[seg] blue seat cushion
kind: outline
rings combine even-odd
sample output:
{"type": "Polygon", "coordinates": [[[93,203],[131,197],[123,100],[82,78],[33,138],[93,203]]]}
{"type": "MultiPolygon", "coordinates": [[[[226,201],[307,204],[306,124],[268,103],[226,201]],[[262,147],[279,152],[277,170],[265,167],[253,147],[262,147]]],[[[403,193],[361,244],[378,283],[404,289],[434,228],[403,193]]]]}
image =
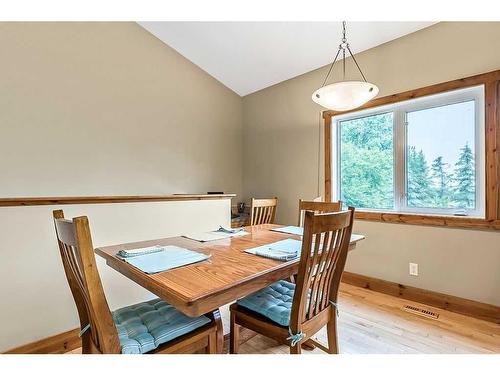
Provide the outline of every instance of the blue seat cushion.
{"type": "Polygon", "coordinates": [[[141,354],[146,353],[155,349],[160,345],[192,331],[210,322],[210,319],[204,316],[192,318],[185,315],[166,302],[160,299],[155,299],[150,301],[137,304],[119,309],[112,313],[116,328],[117,328],[122,354],[141,354]]]}
{"type": "Polygon", "coordinates": [[[284,280],[280,280],[244,298],[237,301],[237,304],[248,309],[258,313],[271,320],[283,326],[289,326],[292,305],[295,289],[295,284],[284,280]]]}

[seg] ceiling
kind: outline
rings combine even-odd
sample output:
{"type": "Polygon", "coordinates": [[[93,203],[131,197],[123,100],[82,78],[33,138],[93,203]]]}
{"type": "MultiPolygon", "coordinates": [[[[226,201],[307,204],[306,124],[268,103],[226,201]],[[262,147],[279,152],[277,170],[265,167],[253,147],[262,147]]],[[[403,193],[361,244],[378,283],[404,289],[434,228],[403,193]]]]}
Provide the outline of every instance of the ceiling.
{"type": "MultiPolygon", "coordinates": [[[[140,25],[212,76],[241,96],[246,95],[331,63],[335,55],[341,36],[341,22],[139,22],[140,25]]],[[[429,26],[435,22],[348,22],[347,27],[347,37],[354,54],[429,26]]]]}

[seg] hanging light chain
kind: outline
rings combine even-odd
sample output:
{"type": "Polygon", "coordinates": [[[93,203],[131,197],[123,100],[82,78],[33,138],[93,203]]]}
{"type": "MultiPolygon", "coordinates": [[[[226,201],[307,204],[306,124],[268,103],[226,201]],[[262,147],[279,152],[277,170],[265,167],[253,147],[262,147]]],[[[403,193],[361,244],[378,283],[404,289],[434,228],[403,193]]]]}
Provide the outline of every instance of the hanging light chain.
{"type": "Polygon", "coordinates": [[[324,87],[329,77],[336,62],[341,51],[341,49],[338,50],[333,62],[330,66],[327,76],[326,76],[324,81],[321,87],[324,87]]]}
{"type": "Polygon", "coordinates": [[[343,62],[343,79],[345,82],[346,70],[346,50],[348,51],[354,62],[364,81],[367,82],[366,78],[361,69],[350,48],[349,43],[347,43],[346,30],[346,21],[342,21],[342,39],[335,57],[334,60],[330,66],[327,76],[325,78],[323,83],[321,87],[325,86],[332,72],[334,66],[339,56],[340,52],[342,52],[343,62]]]}
{"type": "Polygon", "coordinates": [[[347,48],[352,58],[360,73],[364,81],[367,82],[367,81],[359,65],[350,49],[349,45],[347,45],[347,48]]]}
{"type": "Polygon", "coordinates": [[[346,46],[348,46],[346,35],[346,23],[344,20],[342,24],[343,30],[343,36],[341,46],[340,44],[339,48],[342,49],[343,57],[343,80],[345,81],[346,66],[346,62],[345,59],[346,55],[345,50],[346,50],[346,46]]]}

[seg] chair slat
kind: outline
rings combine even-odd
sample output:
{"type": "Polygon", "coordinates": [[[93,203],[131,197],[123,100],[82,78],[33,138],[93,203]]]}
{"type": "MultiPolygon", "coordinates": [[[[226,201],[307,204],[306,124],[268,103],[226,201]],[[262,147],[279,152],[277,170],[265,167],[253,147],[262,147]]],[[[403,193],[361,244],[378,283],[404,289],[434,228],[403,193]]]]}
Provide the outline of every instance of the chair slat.
{"type": "MultiPolygon", "coordinates": [[[[323,244],[321,252],[321,257],[319,261],[318,271],[319,278],[315,287],[317,291],[313,315],[317,315],[323,308],[323,301],[325,298],[325,293],[324,295],[323,290],[324,281],[327,271],[323,271],[326,269],[328,270],[328,265],[325,263],[328,257],[331,253],[329,249],[330,240],[333,232],[329,231],[324,234],[323,239],[323,244]]],[[[329,299],[327,295],[325,299],[329,299]]]]}
{"type": "Polygon", "coordinates": [[[277,205],[273,206],[271,210],[272,210],[272,214],[270,218],[270,223],[274,223],[275,221],[276,210],[276,206],[277,205]]]}
{"type": "Polygon", "coordinates": [[[309,281],[308,286],[309,284],[310,295],[309,302],[305,312],[309,320],[311,317],[311,312],[313,308],[315,301],[315,294],[316,290],[314,289],[315,283],[318,277],[318,262],[321,240],[321,235],[316,234],[314,241],[314,247],[313,256],[310,262],[309,271],[309,281]]]}
{"type": "Polygon", "coordinates": [[[261,212],[259,223],[260,224],[262,224],[266,222],[267,218],[267,211],[268,207],[262,207],[260,208],[261,212]]]}
{"type": "Polygon", "coordinates": [[[332,236],[328,248],[328,256],[325,262],[326,264],[325,266],[327,270],[323,276],[323,284],[320,286],[322,295],[324,296],[323,301],[322,299],[321,309],[325,309],[329,303],[328,287],[331,282],[331,277],[330,277],[334,270],[332,266],[334,263],[335,256],[338,252],[337,246],[341,231],[335,231],[337,232],[332,232],[332,236]]]}

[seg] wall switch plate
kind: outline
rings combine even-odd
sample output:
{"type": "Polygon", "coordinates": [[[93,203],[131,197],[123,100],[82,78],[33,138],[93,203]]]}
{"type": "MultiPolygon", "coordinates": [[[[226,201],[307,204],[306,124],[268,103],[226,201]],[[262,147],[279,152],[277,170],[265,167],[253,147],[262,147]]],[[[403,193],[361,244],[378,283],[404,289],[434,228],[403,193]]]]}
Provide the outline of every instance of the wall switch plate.
{"type": "Polygon", "coordinates": [[[418,276],[418,264],[416,263],[409,263],[409,274],[413,276],[418,276]]]}

